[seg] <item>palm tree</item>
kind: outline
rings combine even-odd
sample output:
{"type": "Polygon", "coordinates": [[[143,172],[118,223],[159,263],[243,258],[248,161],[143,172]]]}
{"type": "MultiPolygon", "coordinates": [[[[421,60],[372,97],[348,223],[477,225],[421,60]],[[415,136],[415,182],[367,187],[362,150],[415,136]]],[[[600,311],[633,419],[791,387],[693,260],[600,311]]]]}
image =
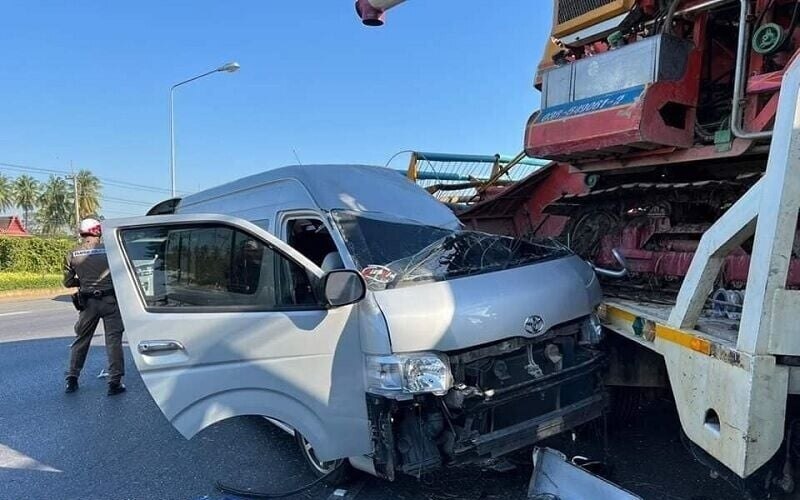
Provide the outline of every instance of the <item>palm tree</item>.
{"type": "Polygon", "coordinates": [[[75,176],[79,199],[78,207],[80,219],[92,215],[96,215],[100,207],[100,197],[101,187],[99,179],[88,170],[79,170],[75,176]]]}
{"type": "Polygon", "coordinates": [[[13,187],[13,196],[15,204],[23,210],[24,224],[27,230],[29,223],[29,213],[36,207],[39,195],[39,183],[32,177],[28,175],[21,175],[14,180],[13,187]]]}
{"type": "Polygon", "coordinates": [[[49,235],[54,235],[64,230],[64,228],[69,226],[73,217],[73,200],[71,187],[64,178],[51,175],[47,182],[44,185],[38,200],[38,203],[40,208],[37,214],[43,233],[49,235]]]}
{"type": "Polygon", "coordinates": [[[0,174],[0,212],[2,212],[14,205],[14,200],[12,190],[12,184],[10,180],[6,175],[0,174]]]}

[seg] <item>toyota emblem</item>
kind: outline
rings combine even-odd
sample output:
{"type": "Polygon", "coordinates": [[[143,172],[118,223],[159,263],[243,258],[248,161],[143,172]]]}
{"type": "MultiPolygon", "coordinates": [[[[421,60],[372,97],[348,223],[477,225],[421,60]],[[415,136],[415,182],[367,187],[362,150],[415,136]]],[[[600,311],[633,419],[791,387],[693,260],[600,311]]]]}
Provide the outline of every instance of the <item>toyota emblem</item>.
{"type": "Polygon", "coordinates": [[[527,317],[524,323],[524,328],[525,332],[531,335],[537,335],[541,333],[544,329],[545,324],[543,318],[538,315],[534,315],[527,317]]]}

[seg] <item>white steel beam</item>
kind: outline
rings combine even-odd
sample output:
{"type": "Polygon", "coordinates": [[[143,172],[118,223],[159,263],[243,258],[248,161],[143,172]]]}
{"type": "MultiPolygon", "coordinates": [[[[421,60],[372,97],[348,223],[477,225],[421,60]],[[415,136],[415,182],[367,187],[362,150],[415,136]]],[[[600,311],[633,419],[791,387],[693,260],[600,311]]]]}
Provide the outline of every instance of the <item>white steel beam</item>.
{"type": "Polygon", "coordinates": [[[767,353],[772,329],[773,312],[782,313],[774,310],[776,292],[785,289],[791,257],[800,206],[800,62],[796,58],[785,74],[783,79],[766,174],[762,180],[764,187],[759,206],[757,224],[747,283],[737,344],[739,350],[751,353],[767,353]]]}
{"type": "MultiPolygon", "coordinates": [[[[785,289],[800,204],[800,60],[796,59],[787,70],[783,79],[771,147],[765,175],[704,234],[688,271],[669,319],[671,325],[680,328],[694,328],[726,256],[750,236],[755,235],[737,345],[740,351],[755,354],[766,354],[769,350],[772,320],[782,312],[775,310],[775,304],[787,304],[786,300],[775,300],[776,292],[785,289]]],[[[784,341],[771,344],[790,345],[784,341]]]]}
{"type": "Polygon", "coordinates": [[[763,180],[760,180],[740,199],[710,228],[703,235],[680,290],[674,307],[669,318],[669,324],[677,328],[694,328],[715,282],[725,258],[733,250],[754,234],[756,218],[761,195],[763,180]]]}

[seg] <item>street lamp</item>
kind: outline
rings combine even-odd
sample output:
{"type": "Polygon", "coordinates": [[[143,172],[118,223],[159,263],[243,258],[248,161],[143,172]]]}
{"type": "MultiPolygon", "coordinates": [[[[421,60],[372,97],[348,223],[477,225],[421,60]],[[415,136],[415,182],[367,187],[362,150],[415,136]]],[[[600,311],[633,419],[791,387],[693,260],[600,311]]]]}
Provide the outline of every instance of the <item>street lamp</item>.
{"type": "Polygon", "coordinates": [[[174,96],[174,91],[177,87],[216,73],[221,72],[233,73],[239,70],[240,66],[238,62],[229,62],[215,69],[180,82],[175,84],[170,88],[169,105],[170,110],[169,121],[170,145],[170,164],[171,194],[172,198],[176,198],[175,165],[175,149],[174,126],[174,108],[173,104],[174,96]]]}

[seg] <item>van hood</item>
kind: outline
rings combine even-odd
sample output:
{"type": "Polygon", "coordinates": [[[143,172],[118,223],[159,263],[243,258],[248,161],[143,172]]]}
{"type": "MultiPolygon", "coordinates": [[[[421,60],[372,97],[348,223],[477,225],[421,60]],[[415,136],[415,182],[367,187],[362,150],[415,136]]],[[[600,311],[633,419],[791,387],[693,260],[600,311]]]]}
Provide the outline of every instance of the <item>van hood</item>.
{"type": "Polygon", "coordinates": [[[512,337],[529,337],[525,330],[526,319],[534,315],[542,318],[546,329],[590,314],[601,300],[601,291],[594,272],[585,261],[573,255],[511,269],[423,284],[374,292],[374,296],[386,319],[394,352],[433,351],[455,351],[512,337]]]}

